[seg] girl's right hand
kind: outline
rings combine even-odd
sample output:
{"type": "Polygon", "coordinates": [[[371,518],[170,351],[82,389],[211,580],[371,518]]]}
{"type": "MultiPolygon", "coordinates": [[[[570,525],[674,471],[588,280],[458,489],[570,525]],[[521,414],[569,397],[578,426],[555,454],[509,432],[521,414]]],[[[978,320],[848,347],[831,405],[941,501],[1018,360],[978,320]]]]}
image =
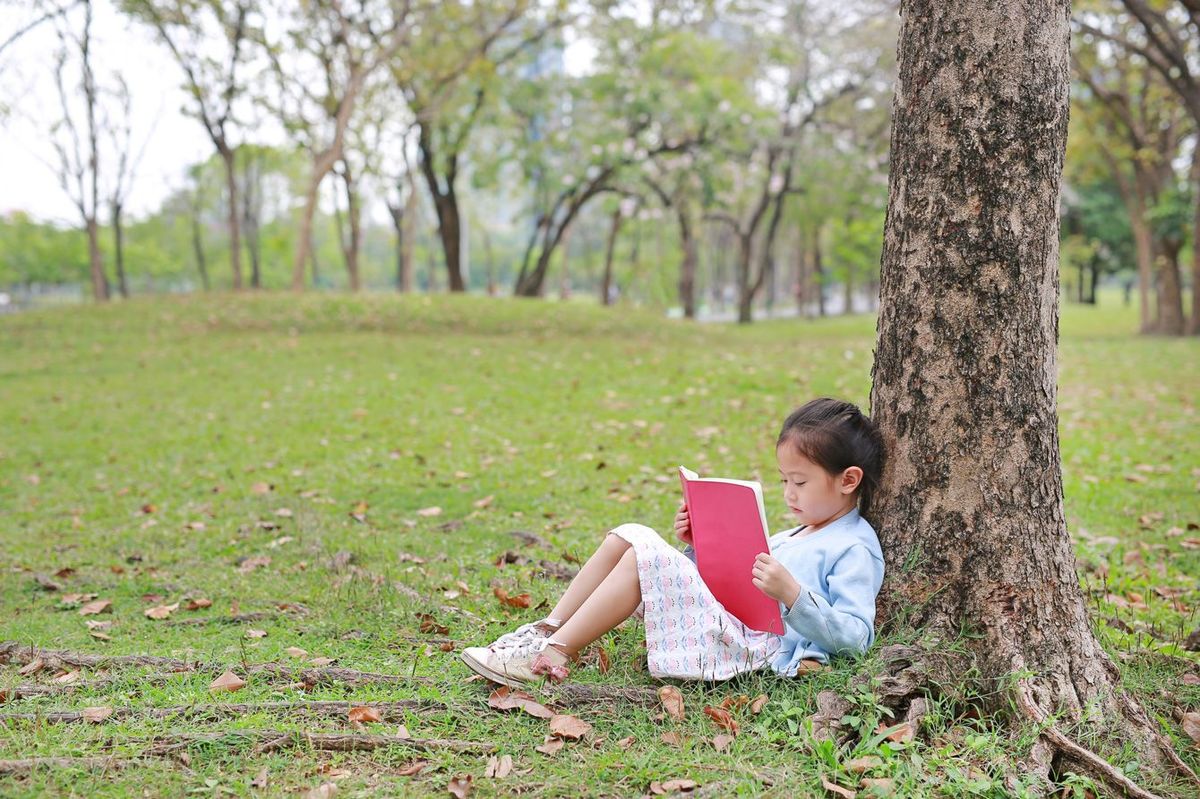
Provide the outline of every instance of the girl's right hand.
{"type": "Polygon", "coordinates": [[[674,526],[677,537],[686,544],[691,545],[693,544],[689,513],[685,502],[681,502],[674,522],[674,526]]]}

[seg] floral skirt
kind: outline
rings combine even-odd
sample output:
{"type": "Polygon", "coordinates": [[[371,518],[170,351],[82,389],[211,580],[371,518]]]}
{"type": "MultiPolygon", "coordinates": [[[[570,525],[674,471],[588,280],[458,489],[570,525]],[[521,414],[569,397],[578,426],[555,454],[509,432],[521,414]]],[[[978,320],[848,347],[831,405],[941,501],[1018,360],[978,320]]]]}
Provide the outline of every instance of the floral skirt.
{"type": "Polygon", "coordinates": [[[704,583],[694,563],[648,526],[630,523],[609,531],[631,544],[636,556],[642,600],[635,613],[645,624],[648,665],[650,675],[659,678],[725,680],[742,673],[767,668],[780,647],[780,636],[750,629],[724,609],[704,583]]]}

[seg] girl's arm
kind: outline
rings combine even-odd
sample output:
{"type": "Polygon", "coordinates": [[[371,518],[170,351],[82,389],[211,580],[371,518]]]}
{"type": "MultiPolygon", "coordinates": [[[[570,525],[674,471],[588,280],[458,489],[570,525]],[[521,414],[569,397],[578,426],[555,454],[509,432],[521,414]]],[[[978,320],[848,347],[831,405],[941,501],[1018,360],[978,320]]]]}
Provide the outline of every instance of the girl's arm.
{"type": "Polygon", "coordinates": [[[783,617],[787,625],[832,655],[841,652],[863,653],[874,640],[875,599],[882,583],[884,563],[874,557],[867,547],[856,544],[838,558],[826,579],[830,600],[802,586],[796,601],[783,617]]]}

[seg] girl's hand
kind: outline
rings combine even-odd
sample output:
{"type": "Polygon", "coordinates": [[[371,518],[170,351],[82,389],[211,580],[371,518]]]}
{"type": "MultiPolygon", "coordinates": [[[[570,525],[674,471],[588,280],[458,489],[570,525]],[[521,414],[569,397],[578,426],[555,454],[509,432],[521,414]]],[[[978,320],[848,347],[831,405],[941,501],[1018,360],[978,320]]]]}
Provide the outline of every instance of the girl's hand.
{"type": "Polygon", "coordinates": [[[801,588],[799,584],[791,574],[777,559],[766,553],[760,553],[756,558],[752,571],[752,581],[754,585],[770,597],[790,608],[798,598],[801,588]]]}
{"type": "Polygon", "coordinates": [[[693,544],[689,513],[685,502],[681,502],[674,522],[674,526],[677,537],[686,544],[691,545],[693,544]]]}

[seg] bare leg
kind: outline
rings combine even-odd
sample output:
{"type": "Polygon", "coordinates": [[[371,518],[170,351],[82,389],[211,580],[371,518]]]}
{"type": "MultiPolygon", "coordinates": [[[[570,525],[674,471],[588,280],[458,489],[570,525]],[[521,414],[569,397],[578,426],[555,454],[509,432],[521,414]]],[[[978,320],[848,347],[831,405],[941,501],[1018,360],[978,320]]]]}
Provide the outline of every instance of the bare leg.
{"type": "Polygon", "coordinates": [[[618,538],[627,548],[611,571],[553,636],[553,641],[562,645],[563,649],[579,652],[585,647],[615,627],[631,615],[642,600],[635,553],[624,540],[618,538]]]}
{"type": "Polygon", "coordinates": [[[573,616],[576,612],[602,583],[630,547],[629,543],[619,536],[609,534],[596,551],[581,568],[547,618],[559,620],[564,623],[573,616]]]}

